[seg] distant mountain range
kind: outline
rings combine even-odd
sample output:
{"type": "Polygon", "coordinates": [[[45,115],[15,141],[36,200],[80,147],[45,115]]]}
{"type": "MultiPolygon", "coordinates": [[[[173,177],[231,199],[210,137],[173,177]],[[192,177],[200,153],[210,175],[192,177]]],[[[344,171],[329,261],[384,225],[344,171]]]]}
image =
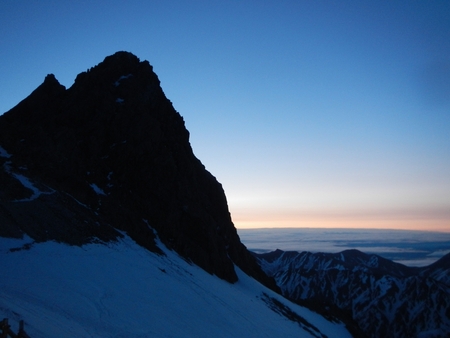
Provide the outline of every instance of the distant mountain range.
{"type": "Polygon", "coordinates": [[[348,250],[338,253],[314,253],[277,250],[266,254],[255,254],[265,272],[275,279],[284,296],[298,303],[312,308],[326,316],[336,316],[346,321],[355,336],[370,337],[450,337],[450,253],[428,267],[408,267],[377,256],[365,254],[357,250],[348,250]]]}

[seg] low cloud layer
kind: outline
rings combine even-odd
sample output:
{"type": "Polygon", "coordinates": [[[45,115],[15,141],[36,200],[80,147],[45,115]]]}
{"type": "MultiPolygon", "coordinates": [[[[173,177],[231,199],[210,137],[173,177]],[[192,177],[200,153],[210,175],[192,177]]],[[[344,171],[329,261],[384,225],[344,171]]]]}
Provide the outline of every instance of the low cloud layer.
{"type": "Polygon", "coordinates": [[[323,229],[301,228],[295,229],[238,229],[239,236],[248,249],[255,252],[268,252],[278,249],[286,251],[302,251],[334,253],[349,249],[357,249],[363,252],[375,254],[411,266],[425,266],[434,262],[449,252],[450,242],[450,233],[413,231],[361,229],[323,229]]]}

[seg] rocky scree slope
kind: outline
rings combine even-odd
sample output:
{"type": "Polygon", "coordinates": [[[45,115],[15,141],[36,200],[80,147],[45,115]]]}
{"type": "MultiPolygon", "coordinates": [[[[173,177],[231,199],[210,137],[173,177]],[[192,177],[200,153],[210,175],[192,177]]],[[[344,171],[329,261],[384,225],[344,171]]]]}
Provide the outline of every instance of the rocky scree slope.
{"type": "Polygon", "coordinates": [[[77,245],[97,241],[110,241],[122,236],[120,232],[125,232],[140,245],[155,252],[160,251],[154,242],[155,231],[165,245],[210,273],[230,282],[237,280],[234,264],[250,275],[273,289],[277,289],[275,283],[263,273],[254,258],[240,241],[230,216],[223,188],[194,155],[189,142],[189,135],[182,118],[166,97],[150,64],[127,52],[119,52],[106,58],[100,64],[78,75],[73,85],[68,89],[61,85],[53,75],[48,75],[40,86],[15,107],[0,117],[0,237],[20,237],[25,233],[37,242],[52,240],[77,245]]]}
{"type": "Polygon", "coordinates": [[[376,255],[369,255],[356,250],[348,250],[338,253],[285,252],[278,250],[266,254],[255,254],[262,268],[269,276],[274,277],[284,296],[300,304],[313,308],[326,315],[336,315],[347,322],[348,326],[357,336],[378,337],[450,337],[450,253],[430,266],[420,268],[404,266],[376,255]]]}

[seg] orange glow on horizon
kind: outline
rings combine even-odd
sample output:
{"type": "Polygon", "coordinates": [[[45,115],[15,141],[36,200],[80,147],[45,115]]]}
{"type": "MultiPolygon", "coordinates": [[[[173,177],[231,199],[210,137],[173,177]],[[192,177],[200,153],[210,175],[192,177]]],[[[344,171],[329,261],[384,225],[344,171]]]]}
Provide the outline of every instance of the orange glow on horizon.
{"type": "Polygon", "coordinates": [[[447,215],[403,215],[389,214],[385,215],[381,214],[355,214],[349,213],[317,215],[298,215],[287,213],[258,213],[260,214],[239,212],[232,214],[233,222],[236,228],[240,229],[273,228],[331,228],[386,229],[411,230],[446,232],[450,232],[450,217],[447,215]]]}

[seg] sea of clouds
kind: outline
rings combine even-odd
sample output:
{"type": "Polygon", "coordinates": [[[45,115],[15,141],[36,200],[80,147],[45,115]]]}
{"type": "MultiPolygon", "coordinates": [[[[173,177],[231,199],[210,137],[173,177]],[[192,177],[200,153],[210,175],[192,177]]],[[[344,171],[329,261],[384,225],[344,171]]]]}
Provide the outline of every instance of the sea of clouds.
{"type": "Polygon", "coordinates": [[[433,263],[446,254],[450,252],[450,233],[419,231],[393,230],[365,229],[330,229],[308,228],[271,228],[269,229],[238,229],[238,233],[242,241],[250,251],[258,253],[268,252],[278,249],[286,251],[302,251],[334,253],[349,249],[356,249],[369,254],[377,254],[385,258],[410,266],[426,266],[433,263]]]}

